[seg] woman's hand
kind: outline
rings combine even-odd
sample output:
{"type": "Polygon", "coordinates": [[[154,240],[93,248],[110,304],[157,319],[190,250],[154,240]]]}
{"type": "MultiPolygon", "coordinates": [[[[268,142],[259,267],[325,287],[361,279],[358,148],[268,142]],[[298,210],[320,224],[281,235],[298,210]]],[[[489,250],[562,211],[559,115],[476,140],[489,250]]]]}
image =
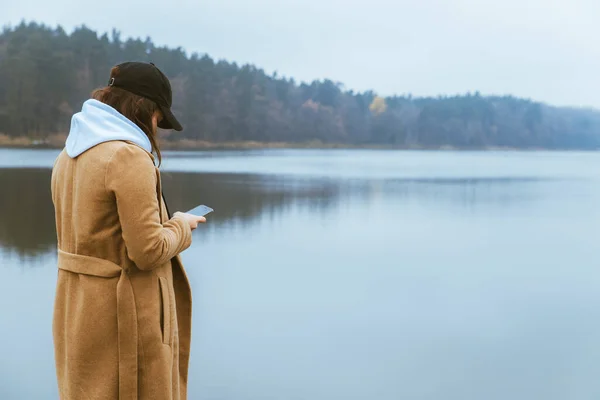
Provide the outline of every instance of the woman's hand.
{"type": "Polygon", "coordinates": [[[182,218],[188,222],[191,229],[191,230],[195,230],[198,226],[199,223],[206,223],[206,218],[201,216],[198,216],[191,214],[179,212],[174,213],[174,217],[182,218]]]}

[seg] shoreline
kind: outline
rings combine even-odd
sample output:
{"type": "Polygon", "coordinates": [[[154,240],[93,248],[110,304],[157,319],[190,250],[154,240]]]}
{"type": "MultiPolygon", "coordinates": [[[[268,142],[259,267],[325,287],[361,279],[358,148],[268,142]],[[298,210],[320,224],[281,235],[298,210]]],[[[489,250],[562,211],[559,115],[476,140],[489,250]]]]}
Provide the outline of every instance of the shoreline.
{"type": "MultiPolygon", "coordinates": [[[[219,142],[197,141],[185,139],[177,141],[160,140],[161,151],[192,151],[215,150],[255,150],[282,149],[349,150],[391,150],[414,151],[517,151],[531,152],[546,151],[551,152],[555,151],[560,152],[568,151],[577,152],[594,152],[600,149],[571,149],[551,148],[484,146],[480,147],[462,147],[446,145],[432,146],[415,146],[364,144],[326,143],[319,141],[313,141],[297,143],[291,142],[269,142],[247,141],[219,142]]],[[[47,140],[37,140],[23,137],[11,138],[6,135],[0,134],[0,149],[48,149],[59,150],[64,147],[66,136],[62,134],[49,136],[47,140]]]]}

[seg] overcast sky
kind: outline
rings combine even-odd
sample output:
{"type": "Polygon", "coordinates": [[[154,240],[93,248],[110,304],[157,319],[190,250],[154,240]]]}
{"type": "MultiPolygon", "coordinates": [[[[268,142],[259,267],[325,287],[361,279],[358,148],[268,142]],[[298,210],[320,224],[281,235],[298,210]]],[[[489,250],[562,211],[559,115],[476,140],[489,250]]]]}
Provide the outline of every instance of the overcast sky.
{"type": "Polygon", "coordinates": [[[479,91],[483,94],[511,94],[559,105],[588,106],[600,108],[600,17],[600,1],[596,0],[197,0],[154,1],[126,0],[81,1],[65,0],[2,0],[0,23],[16,25],[22,19],[39,21],[54,26],[59,24],[69,31],[82,24],[101,32],[117,28],[125,36],[150,36],[158,45],[181,46],[190,52],[207,53],[215,58],[254,64],[266,70],[304,81],[327,78],[344,83],[347,89],[364,90],[372,89],[383,95],[411,93],[416,96],[451,94],[479,91]]]}

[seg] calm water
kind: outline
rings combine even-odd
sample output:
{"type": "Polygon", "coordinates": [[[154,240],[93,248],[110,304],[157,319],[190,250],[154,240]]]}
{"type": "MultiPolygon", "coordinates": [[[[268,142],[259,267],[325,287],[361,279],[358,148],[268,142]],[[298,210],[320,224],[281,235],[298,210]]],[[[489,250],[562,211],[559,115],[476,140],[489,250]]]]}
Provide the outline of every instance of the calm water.
{"type": "MultiPolygon", "coordinates": [[[[195,233],[193,246],[183,256],[194,291],[194,328],[189,399],[210,400],[477,400],[600,399],[600,153],[478,153],[362,151],[287,151],[169,153],[164,164],[164,186],[171,208],[186,210],[202,202],[217,209],[209,224],[195,233]]],[[[50,168],[57,152],[0,150],[0,269],[3,278],[0,293],[0,399],[56,399],[51,324],[56,268],[53,210],[49,193],[50,168]]]]}

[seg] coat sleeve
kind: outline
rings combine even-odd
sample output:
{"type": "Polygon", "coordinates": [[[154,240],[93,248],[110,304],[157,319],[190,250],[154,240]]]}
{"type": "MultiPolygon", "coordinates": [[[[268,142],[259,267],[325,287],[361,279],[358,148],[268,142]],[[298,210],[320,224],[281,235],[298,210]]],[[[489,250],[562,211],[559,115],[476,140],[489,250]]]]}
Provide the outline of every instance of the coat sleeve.
{"type": "Polygon", "coordinates": [[[163,264],[183,251],[191,245],[191,229],[188,222],[181,218],[175,217],[162,224],[160,220],[159,207],[157,192],[157,178],[154,164],[146,152],[132,145],[119,148],[108,162],[105,178],[106,189],[113,194],[115,198],[124,241],[130,259],[142,270],[151,270],[163,264]]]}

